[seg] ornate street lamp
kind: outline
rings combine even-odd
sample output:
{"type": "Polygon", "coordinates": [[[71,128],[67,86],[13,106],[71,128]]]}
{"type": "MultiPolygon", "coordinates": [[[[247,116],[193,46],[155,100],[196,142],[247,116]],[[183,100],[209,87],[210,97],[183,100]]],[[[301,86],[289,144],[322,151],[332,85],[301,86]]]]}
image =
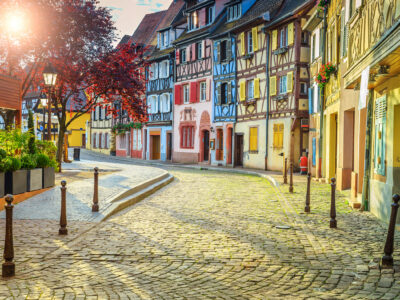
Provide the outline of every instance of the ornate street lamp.
{"type": "Polygon", "coordinates": [[[42,106],[43,112],[43,118],[42,122],[43,126],[42,135],[42,139],[44,142],[45,138],[45,108],[47,105],[48,100],[46,94],[43,92],[41,92],[40,97],[40,101],[42,106]]]}
{"type": "Polygon", "coordinates": [[[48,107],[48,132],[47,130],[48,136],[47,138],[50,142],[51,138],[51,89],[54,88],[55,84],[56,84],[57,76],[58,75],[56,69],[49,63],[48,63],[43,72],[44,82],[47,89],[48,94],[47,95],[48,99],[47,103],[48,107]]]}

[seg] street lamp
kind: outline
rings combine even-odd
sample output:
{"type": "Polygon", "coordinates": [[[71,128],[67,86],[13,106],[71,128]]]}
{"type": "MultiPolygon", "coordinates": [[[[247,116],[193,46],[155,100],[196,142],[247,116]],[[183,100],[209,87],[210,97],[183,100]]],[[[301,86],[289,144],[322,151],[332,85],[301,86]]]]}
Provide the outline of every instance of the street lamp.
{"type": "Polygon", "coordinates": [[[43,118],[42,125],[43,123],[42,137],[43,142],[45,139],[45,105],[46,107],[48,100],[47,102],[47,97],[45,93],[43,92],[41,92],[40,97],[40,101],[42,106],[43,112],[43,118]]]}
{"type": "Polygon", "coordinates": [[[55,68],[54,68],[49,62],[43,71],[44,82],[46,87],[47,87],[48,97],[48,102],[47,100],[48,108],[48,136],[47,138],[50,142],[51,138],[51,89],[55,86],[57,77],[57,72],[55,68]]]}

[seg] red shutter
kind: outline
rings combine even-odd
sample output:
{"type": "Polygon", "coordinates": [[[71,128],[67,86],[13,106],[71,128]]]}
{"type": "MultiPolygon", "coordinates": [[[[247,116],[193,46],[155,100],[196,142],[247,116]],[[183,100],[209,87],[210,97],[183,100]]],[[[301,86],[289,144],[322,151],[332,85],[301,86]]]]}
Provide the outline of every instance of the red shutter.
{"type": "Polygon", "coordinates": [[[182,86],[180,85],[175,85],[175,105],[179,105],[182,104],[182,86]]]}
{"type": "Polygon", "coordinates": [[[197,82],[191,82],[190,85],[190,103],[194,103],[198,102],[198,95],[197,86],[197,82]]]}
{"type": "Polygon", "coordinates": [[[197,59],[196,47],[196,44],[195,43],[191,45],[192,58],[192,62],[193,61],[197,59]]]}
{"type": "Polygon", "coordinates": [[[178,50],[180,49],[176,50],[176,63],[179,64],[180,62],[180,50],[178,50]]]}

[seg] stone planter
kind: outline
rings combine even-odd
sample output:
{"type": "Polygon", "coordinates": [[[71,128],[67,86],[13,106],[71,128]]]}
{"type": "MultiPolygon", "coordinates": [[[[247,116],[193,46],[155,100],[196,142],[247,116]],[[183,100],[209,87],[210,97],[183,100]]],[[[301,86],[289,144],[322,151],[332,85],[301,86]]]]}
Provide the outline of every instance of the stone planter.
{"type": "Polygon", "coordinates": [[[42,175],[43,173],[42,183],[42,187],[45,188],[53,187],[55,184],[55,169],[51,167],[47,167],[49,168],[43,168],[42,175]]]}
{"type": "Polygon", "coordinates": [[[4,197],[5,193],[5,173],[1,172],[0,173],[0,198],[3,197],[4,197]]]}
{"type": "Polygon", "coordinates": [[[27,183],[27,190],[28,192],[37,190],[42,189],[43,183],[43,172],[41,168],[38,168],[34,169],[28,170],[27,183]]]}
{"type": "Polygon", "coordinates": [[[24,193],[27,191],[27,178],[28,170],[24,170],[22,169],[23,170],[18,170],[13,172],[9,172],[5,173],[5,193],[14,195],[24,193]]]}

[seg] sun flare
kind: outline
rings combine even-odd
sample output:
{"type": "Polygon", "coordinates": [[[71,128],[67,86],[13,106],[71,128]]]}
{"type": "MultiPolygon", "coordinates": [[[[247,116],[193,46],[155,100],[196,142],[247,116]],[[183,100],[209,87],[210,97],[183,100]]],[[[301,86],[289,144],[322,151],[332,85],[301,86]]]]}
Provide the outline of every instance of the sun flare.
{"type": "Polygon", "coordinates": [[[15,13],[9,13],[6,19],[7,30],[12,33],[18,33],[23,31],[25,27],[25,22],[22,14],[14,12],[15,13]]]}

